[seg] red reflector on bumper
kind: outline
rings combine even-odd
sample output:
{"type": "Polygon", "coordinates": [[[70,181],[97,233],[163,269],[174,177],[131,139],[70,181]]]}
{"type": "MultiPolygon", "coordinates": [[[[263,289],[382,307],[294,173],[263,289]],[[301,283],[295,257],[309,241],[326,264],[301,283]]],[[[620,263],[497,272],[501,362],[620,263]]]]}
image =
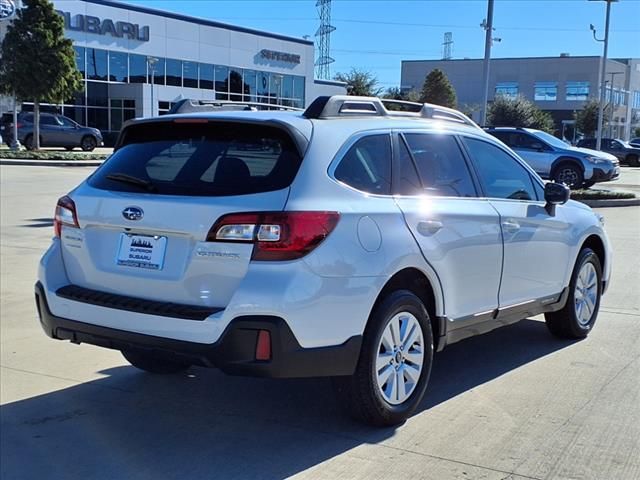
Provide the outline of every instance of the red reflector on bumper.
{"type": "Polygon", "coordinates": [[[266,330],[259,330],[255,354],[255,359],[265,361],[271,360],[271,343],[270,332],[266,330]]]}

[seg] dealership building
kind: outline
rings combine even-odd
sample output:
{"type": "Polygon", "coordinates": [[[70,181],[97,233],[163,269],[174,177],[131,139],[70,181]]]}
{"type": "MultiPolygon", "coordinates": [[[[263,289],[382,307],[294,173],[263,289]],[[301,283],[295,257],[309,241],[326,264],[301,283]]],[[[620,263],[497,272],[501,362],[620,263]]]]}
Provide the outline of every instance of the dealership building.
{"type": "MultiPolygon", "coordinates": [[[[573,56],[563,54],[557,57],[499,58],[491,60],[489,80],[489,102],[499,95],[510,97],[520,95],[533,102],[540,108],[552,114],[559,132],[570,139],[575,110],[581,110],[589,98],[599,98],[599,77],[603,58],[598,56],[573,56]]],[[[610,137],[628,139],[634,128],[640,126],[640,58],[607,59],[605,71],[605,97],[607,112],[610,119],[605,128],[604,135],[610,137]]],[[[427,75],[434,69],[440,69],[446,74],[456,91],[459,108],[469,111],[478,122],[483,101],[483,59],[457,59],[453,60],[403,60],[401,67],[401,86],[404,91],[420,90],[427,75]]]]}
{"type": "MultiPolygon", "coordinates": [[[[63,105],[45,105],[42,111],[56,111],[72,118],[82,124],[98,128],[108,135],[118,131],[124,121],[136,117],[144,117],[166,113],[173,103],[186,98],[200,100],[225,100],[263,103],[303,108],[320,95],[342,94],[346,92],[344,83],[314,79],[314,45],[312,41],[147,8],[138,4],[129,4],[107,0],[52,0],[56,10],[64,19],[66,36],[73,41],[77,65],[84,78],[84,91],[65,101],[63,105]]],[[[0,34],[7,29],[8,20],[0,23],[0,34]]],[[[4,98],[4,112],[10,108],[8,100],[4,98]]],[[[203,9],[209,8],[213,3],[203,3],[203,9]]],[[[26,102],[22,109],[27,110],[32,107],[26,102]]],[[[13,5],[19,6],[18,0],[12,0],[13,5]]]]}

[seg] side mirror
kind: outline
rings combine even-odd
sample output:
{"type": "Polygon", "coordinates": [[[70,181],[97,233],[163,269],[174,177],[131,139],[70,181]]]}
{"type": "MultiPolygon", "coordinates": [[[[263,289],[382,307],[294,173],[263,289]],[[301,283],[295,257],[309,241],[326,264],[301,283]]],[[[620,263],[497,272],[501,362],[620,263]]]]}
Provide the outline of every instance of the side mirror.
{"type": "Polygon", "coordinates": [[[570,190],[567,186],[563,184],[550,182],[545,184],[544,195],[546,203],[545,208],[550,215],[555,215],[555,205],[564,204],[570,199],[570,190]]]}

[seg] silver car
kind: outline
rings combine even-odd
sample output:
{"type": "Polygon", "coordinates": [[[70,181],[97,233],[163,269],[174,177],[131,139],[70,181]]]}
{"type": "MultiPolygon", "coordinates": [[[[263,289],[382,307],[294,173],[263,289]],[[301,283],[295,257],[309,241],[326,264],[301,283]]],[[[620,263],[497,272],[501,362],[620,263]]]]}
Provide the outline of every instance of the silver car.
{"type": "Polygon", "coordinates": [[[620,172],[618,158],[608,153],[584,148],[574,147],[543,131],[526,128],[504,127],[487,128],[488,133],[496,137],[512,149],[520,156],[544,179],[550,179],[560,183],[564,183],[573,189],[588,188],[599,182],[605,182],[618,179],[620,172]]]}
{"type": "MultiPolygon", "coordinates": [[[[82,126],[70,118],[56,114],[40,113],[40,146],[47,147],[63,147],[68,150],[72,150],[76,147],[80,147],[83,151],[92,151],[97,147],[103,145],[103,138],[101,133],[98,129],[82,126]]],[[[22,113],[18,119],[18,137],[21,143],[29,150],[33,149],[33,143],[34,117],[33,113],[22,113]]]]}

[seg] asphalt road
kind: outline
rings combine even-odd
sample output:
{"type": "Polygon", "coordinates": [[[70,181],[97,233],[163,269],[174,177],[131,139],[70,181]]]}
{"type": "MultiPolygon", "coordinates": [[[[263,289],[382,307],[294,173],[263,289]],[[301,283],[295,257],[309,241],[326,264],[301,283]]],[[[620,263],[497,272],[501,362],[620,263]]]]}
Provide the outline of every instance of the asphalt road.
{"type": "Polygon", "coordinates": [[[601,209],[616,253],[610,292],[605,296],[596,328],[588,339],[576,343],[551,338],[539,316],[451,346],[436,357],[429,391],[418,412],[400,428],[377,430],[357,425],[342,414],[326,379],[296,380],[270,380],[228,377],[215,370],[193,368],[184,376],[151,376],[128,366],[118,352],[48,339],[40,329],[32,297],[37,263],[52,234],[51,221],[55,200],[91,172],[90,168],[0,167],[1,288],[0,321],[0,478],[5,479],[165,479],[234,478],[387,479],[640,479],[640,207],[601,209]]]}

